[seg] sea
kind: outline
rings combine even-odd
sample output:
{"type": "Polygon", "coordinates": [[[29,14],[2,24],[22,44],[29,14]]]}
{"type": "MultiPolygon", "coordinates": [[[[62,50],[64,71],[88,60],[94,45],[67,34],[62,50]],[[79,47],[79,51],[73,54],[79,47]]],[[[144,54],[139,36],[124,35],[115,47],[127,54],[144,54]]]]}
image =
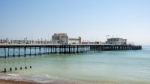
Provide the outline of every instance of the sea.
{"type": "Polygon", "coordinates": [[[35,81],[39,83],[51,83],[57,81],[65,81],[70,83],[71,84],[150,84],[150,46],[143,46],[143,50],[130,50],[110,51],[92,51],[84,53],[72,54],[53,54],[38,56],[17,57],[13,58],[9,58],[5,59],[6,58],[0,58],[0,68],[1,72],[4,68],[10,69],[8,68],[12,67],[12,72],[8,71],[7,73],[0,73],[0,79],[7,79],[33,81],[35,81]],[[19,67],[23,67],[22,71],[21,69],[20,71],[19,67]],[[17,69],[19,70],[14,70],[15,67],[19,68],[17,69]],[[25,66],[27,66],[27,69],[24,69],[25,66]],[[29,66],[33,66],[30,69],[29,66]]]}

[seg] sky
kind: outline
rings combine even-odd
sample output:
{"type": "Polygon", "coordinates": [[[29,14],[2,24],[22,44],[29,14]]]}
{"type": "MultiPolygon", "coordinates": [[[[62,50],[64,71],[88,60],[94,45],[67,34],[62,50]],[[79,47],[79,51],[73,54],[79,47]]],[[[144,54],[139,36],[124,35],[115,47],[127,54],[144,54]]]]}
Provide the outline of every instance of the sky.
{"type": "Polygon", "coordinates": [[[59,33],[63,32],[68,34],[69,37],[76,37],[81,36],[83,41],[106,41],[107,38],[114,37],[120,37],[128,39],[128,42],[131,43],[146,45],[150,45],[150,37],[149,39],[150,33],[150,0],[0,0],[0,38],[18,39],[22,39],[26,37],[29,39],[37,39],[41,38],[46,39],[50,39],[54,32],[55,33],[59,33]]]}

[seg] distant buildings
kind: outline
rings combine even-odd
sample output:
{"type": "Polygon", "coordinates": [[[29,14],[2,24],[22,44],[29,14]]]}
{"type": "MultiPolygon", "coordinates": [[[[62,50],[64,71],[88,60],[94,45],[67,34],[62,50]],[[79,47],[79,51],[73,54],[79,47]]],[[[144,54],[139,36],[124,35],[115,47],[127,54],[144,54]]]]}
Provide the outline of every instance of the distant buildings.
{"type": "Polygon", "coordinates": [[[106,44],[110,44],[119,45],[126,45],[127,43],[127,39],[119,38],[109,38],[108,40],[107,38],[106,44]]]}

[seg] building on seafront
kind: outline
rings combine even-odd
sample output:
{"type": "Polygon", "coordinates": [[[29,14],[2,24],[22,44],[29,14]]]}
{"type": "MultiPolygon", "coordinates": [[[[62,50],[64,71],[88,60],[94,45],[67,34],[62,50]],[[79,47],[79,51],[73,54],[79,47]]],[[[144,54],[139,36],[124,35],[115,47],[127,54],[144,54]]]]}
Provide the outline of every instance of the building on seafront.
{"type": "Polygon", "coordinates": [[[127,39],[119,38],[108,38],[106,42],[106,44],[110,44],[119,45],[126,45],[127,43],[127,39]]]}

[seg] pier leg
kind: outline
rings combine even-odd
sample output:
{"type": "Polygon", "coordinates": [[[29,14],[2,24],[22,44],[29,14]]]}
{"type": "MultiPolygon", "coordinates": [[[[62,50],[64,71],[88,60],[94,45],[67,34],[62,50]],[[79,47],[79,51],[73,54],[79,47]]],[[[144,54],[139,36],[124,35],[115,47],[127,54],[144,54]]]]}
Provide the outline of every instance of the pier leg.
{"type": "Polygon", "coordinates": [[[30,57],[32,54],[31,50],[32,50],[30,46],[30,57]]]}
{"type": "Polygon", "coordinates": [[[26,47],[24,47],[24,55],[26,58],[26,47]]]}
{"type": "Polygon", "coordinates": [[[41,48],[40,46],[39,49],[39,54],[42,55],[41,48]]]}
{"type": "Polygon", "coordinates": [[[36,55],[36,46],[35,48],[35,57],[36,55]]]}
{"type": "Polygon", "coordinates": [[[65,54],[66,53],[65,50],[65,46],[63,46],[63,53],[65,54]]]}
{"type": "Polygon", "coordinates": [[[58,52],[57,47],[56,45],[55,50],[56,54],[58,52]]]}
{"type": "Polygon", "coordinates": [[[57,47],[55,45],[55,55],[57,52],[57,47]]]}
{"type": "Polygon", "coordinates": [[[50,48],[48,46],[48,54],[50,54],[50,48]]]}
{"type": "Polygon", "coordinates": [[[71,47],[73,48],[73,53],[75,53],[75,46],[71,47]]]}
{"type": "Polygon", "coordinates": [[[7,58],[6,49],[5,47],[4,49],[4,54],[5,58],[7,58]]]}
{"type": "Polygon", "coordinates": [[[15,57],[15,48],[13,48],[13,57],[15,57]]]}
{"type": "Polygon", "coordinates": [[[70,54],[70,45],[69,47],[69,51],[68,51],[70,54]]]}
{"type": "Polygon", "coordinates": [[[75,52],[79,53],[79,49],[78,51],[79,46],[77,44],[77,51],[75,52]]]}
{"type": "Polygon", "coordinates": [[[9,58],[9,46],[8,49],[7,54],[9,58]]]}
{"type": "Polygon", "coordinates": [[[44,47],[44,54],[46,54],[46,47],[44,47]]]}
{"type": "Polygon", "coordinates": [[[64,55],[64,46],[62,46],[62,52],[64,55]]]}
{"type": "Polygon", "coordinates": [[[19,53],[19,58],[21,56],[20,51],[20,46],[18,51],[19,53]]]}
{"type": "Polygon", "coordinates": [[[59,54],[61,50],[61,46],[59,46],[59,54]]]}
{"type": "Polygon", "coordinates": [[[52,46],[50,47],[51,49],[51,54],[53,51],[52,46]]]}

